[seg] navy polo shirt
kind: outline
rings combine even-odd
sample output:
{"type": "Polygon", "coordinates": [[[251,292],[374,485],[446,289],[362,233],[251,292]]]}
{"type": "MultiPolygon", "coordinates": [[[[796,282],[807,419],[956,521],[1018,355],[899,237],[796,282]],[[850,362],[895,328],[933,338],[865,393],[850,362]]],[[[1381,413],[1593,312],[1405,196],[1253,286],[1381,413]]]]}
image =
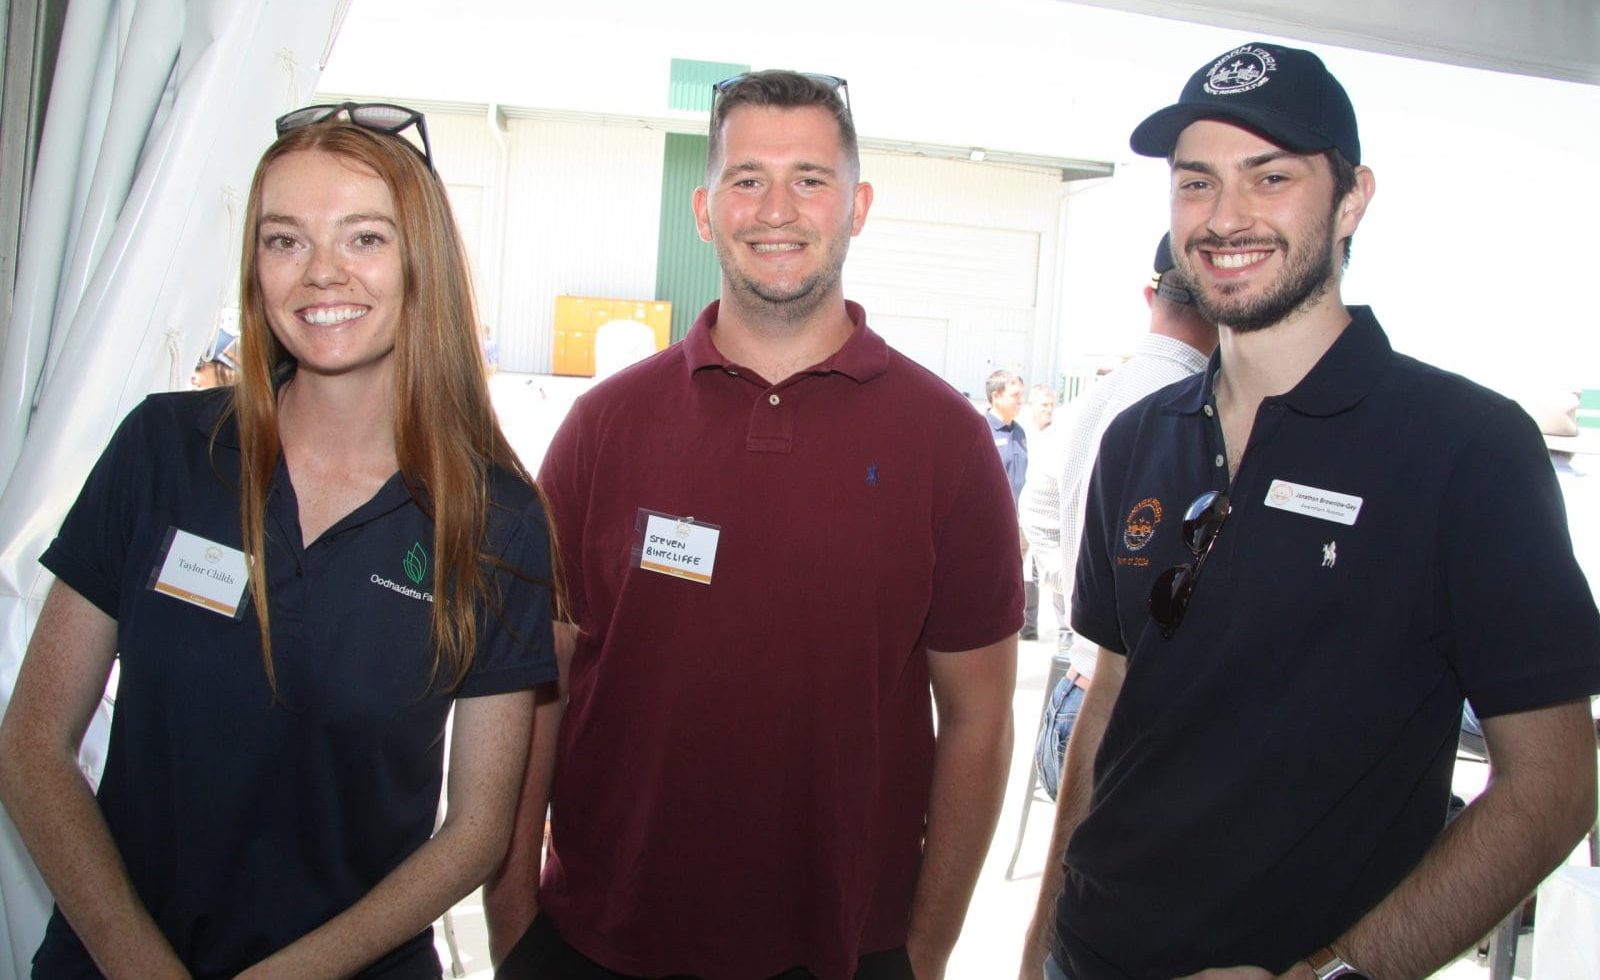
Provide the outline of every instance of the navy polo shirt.
{"type": "Polygon", "coordinates": [[[1058,910],[1058,952],[1076,979],[1180,976],[1205,967],[1254,964],[1278,973],[1340,934],[1398,883],[1436,838],[1444,820],[1463,695],[1483,717],[1536,708],[1600,692],[1600,618],[1572,553],[1559,488],[1537,428],[1515,403],[1463,379],[1395,353],[1369,309],[1353,306],[1351,324],[1298,386],[1261,404],[1243,460],[1230,485],[1212,386],[1221,352],[1203,374],[1163,389],[1117,417],[1104,438],[1092,483],[1073,605],[1073,629],[1128,659],[1128,672],[1096,759],[1092,808],[1069,843],[1069,878],[1058,910]],[[1226,489],[1232,504],[1179,627],[1169,640],[1150,620],[1147,602],[1153,581],[1167,567],[1193,560],[1181,534],[1182,514],[1196,495],[1226,489]]]}
{"type": "MultiPolygon", "coordinates": [[[[195,977],[232,976],[350,906],[432,834],[440,793],[446,719],[452,699],[527,689],[556,678],[549,622],[549,541],[536,492],[503,472],[494,473],[487,550],[522,575],[495,572],[499,611],[479,613],[480,640],[471,671],[453,694],[431,678],[432,525],[396,474],[369,500],[303,548],[294,489],[280,460],[267,504],[265,557],[278,698],[266,684],[255,615],[226,616],[151,589],[173,527],[231,548],[240,548],[237,436],[231,422],[210,438],[229,393],[221,389],[151,396],[125,418],[41,562],[116,621],[121,671],[99,804],[138,894],[195,977]]],[[[35,959],[36,976],[95,976],[89,957],[57,910],[35,959]]],[[[427,929],[361,973],[363,977],[438,977],[439,965],[427,929]]]]}
{"type": "Polygon", "coordinates": [[[991,430],[994,442],[1010,486],[1014,507],[1017,502],[1025,482],[1028,460],[1026,432],[1023,426],[1015,420],[1009,423],[1004,422],[989,408],[983,414],[991,430]]]}

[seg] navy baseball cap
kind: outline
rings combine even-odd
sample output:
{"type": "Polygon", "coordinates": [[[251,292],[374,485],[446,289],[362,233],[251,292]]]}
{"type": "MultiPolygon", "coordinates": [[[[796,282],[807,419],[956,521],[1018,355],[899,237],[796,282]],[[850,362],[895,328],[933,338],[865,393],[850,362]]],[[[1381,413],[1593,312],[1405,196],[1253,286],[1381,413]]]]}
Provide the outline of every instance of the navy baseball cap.
{"type": "Polygon", "coordinates": [[[1136,127],[1129,142],[1136,154],[1164,158],[1171,154],[1182,130],[1198,119],[1221,119],[1238,122],[1282,147],[1302,154],[1336,148],[1352,166],[1360,164],[1360,146],[1355,113],[1345,90],[1314,53],[1263,42],[1251,42],[1229,51],[1192,74],[1177,103],[1155,112],[1136,127]]]}
{"type": "Polygon", "coordinates": [[[1156,249],[1153,268],[1157,275],[1162,275],[1172,270],[1175,266],[1170,247],[1170,233],[1165,233],[1161,238],[1156,249]]]}
{"type": "Polygon", "coordinates": [[[1176,279],[1181,282],[1181,277],[1168,276],[1174,271],[1175,266],[1170,247],[1170,232],[1162,236],[1155,251],[1154,266],[1155,277],[1152,286],[1158,294],[1172,302],[1182,305],[1194,305],[1194,298],[1191,291],[1171,280],[1176,279]]]}

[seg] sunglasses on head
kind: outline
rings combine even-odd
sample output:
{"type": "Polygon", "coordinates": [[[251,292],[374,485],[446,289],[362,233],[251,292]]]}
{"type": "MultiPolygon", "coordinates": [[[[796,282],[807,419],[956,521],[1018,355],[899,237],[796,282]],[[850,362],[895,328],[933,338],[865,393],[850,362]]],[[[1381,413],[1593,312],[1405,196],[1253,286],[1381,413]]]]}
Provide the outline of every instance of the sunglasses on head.
{"type": "MultiPolygon", "coordinates": [[[[801,72],[797,74],[823,85],[841,96],[847,115],[851,113],[849,93],[847,80],[833,75],[801,72]]],[[[747,72],[713,83],[713,112],[717,103],[726,93],[752,74],[747,72]]]]}
{"type": "Polygon", "coordinates": [[[1148,600],[1150,614],[1160,628],[1163,636],[1169,638],[1181,623],[1206,560],[1231,509],[1228,497],[1222,491],[1208,491],[1195,499],[1185,513],[1182,529],[1185,543],[1195,557],[1195,561],[1170,567],[1157,578],[1148,600]]]}
{"type": "Polygon", "coordinates": [[[349,123],[364,129],[397,137],[407,128],[415,126],[422,142],[420,149],[408,140],[401,140],[421,155],[431,172],[432,168],[431,147],[423,114],[415,110],[394,104],[345,102],[338,104],[327,104],[308,106],[283,115],[276,120],[276,132],[279,137],[293,130],[325,121],[342,114],[349,123]]]}

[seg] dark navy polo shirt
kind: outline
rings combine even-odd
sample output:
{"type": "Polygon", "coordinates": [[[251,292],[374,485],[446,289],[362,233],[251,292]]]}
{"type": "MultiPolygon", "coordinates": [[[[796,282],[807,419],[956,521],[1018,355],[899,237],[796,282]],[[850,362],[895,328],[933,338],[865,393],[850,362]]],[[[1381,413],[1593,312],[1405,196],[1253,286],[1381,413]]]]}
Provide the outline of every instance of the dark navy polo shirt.
{"type": "MultiPolygon", "coordinates": [[[[281,461],[267,503],[265,559],[278,698],[267,687],[254,613],[232,618],[150,589],[174,527],[233,549],[240,548],[237,437],[231,424],[210,436],[228,393],[221,390],[154,395],[128,414],[41,562],[116,621],[121,671],[99,804],[140,898],[195,977],[230,977],[353,904],[431,835],[438,807],[450,692],[431,682],[432,526],[396,473],[373,497],[303,548],[294,492],[281,461]]],[[[471,697],[525,689],[555,679],[550,627],[549,560],[549,541],[536,492],[505,473],[494,474],[487,551],[534,581],[499,571],[500,614],[481,613],[474,666],[453,696],[471,697]]],[[[37,976],[95,976],[89,957],[57,910],[34,962],[37,976]]],[[[438,977],[439,965],[427,929],[362,973],[363,977],[438,977]]]]}
{"type": "Polygon", "coordinates": [[[1026,430],[1017,420],[1005,424],[990,408],[983,413],[991,431],[996,449],[999,455],[1010,486],[1014,507],[1017,502],[1025,482],[1028,460],[1026,430]]]}
{"type": "Polygon", "coordinates": [[[1261,404],[1242,463],[1230,486],[1212,386],[1221,352],[1203,374],[1163,389],[1117,417],[1104,438],[1092,483],[1073,603],[1073,629],[1128,659],[1128,672],[1098,754],[1092,808],[1070,841],[1068,883],[1059,906],[1059,951],[1075,978],[1180,976],[1205,967],[1256,964],[1277,973],[1337,936],[1392,888],[1431,844],[1443,825],[1463,696],[1485,717],[1540,707],[1600,692],[1600,618],[1571,550],[1560,491],[1538,430],[1517,404],[1463,379],[1393,352],[1370,310],[1353,306],[1351,324],[1298,386],[1261,404]],[[1150,620],[1147,601],[1153,581],[1167,567],[1192,560],[1180,530],[1184,511],[1196,495],[1224,488],[1233,503],[1179,627],[1168,640],[1150,620]]]}

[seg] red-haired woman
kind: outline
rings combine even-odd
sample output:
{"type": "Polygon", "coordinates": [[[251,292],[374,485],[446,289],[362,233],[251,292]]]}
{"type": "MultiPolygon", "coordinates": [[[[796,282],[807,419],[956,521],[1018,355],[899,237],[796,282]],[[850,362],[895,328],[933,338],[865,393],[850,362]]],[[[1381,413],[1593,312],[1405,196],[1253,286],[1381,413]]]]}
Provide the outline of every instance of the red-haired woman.
{"type": "Polygon", "coordinates": [[[431,168],[422,116],[400,106],[315,106],[284,117],[251,185],[241,279],[240,373],[235,388],[151,396],[124,420],[42,561],[56,574],[0,730],[0,794],[58,903],[34,963],[35,976],[440,976],[428,924],[491,873],[506,847],[529,738],[535,688],[553,682],[551,547],[538,492],[496,425],[480,360],[467,260],[441,183],[431,168]],[[80,740],[119,652],[120,675],[105,773],[95,797],[75,764],[80,740]],[[434,833],[451,705],[448,816],[434,833]],[[415,125],[422,151],[400,133],[415,125]]]}

